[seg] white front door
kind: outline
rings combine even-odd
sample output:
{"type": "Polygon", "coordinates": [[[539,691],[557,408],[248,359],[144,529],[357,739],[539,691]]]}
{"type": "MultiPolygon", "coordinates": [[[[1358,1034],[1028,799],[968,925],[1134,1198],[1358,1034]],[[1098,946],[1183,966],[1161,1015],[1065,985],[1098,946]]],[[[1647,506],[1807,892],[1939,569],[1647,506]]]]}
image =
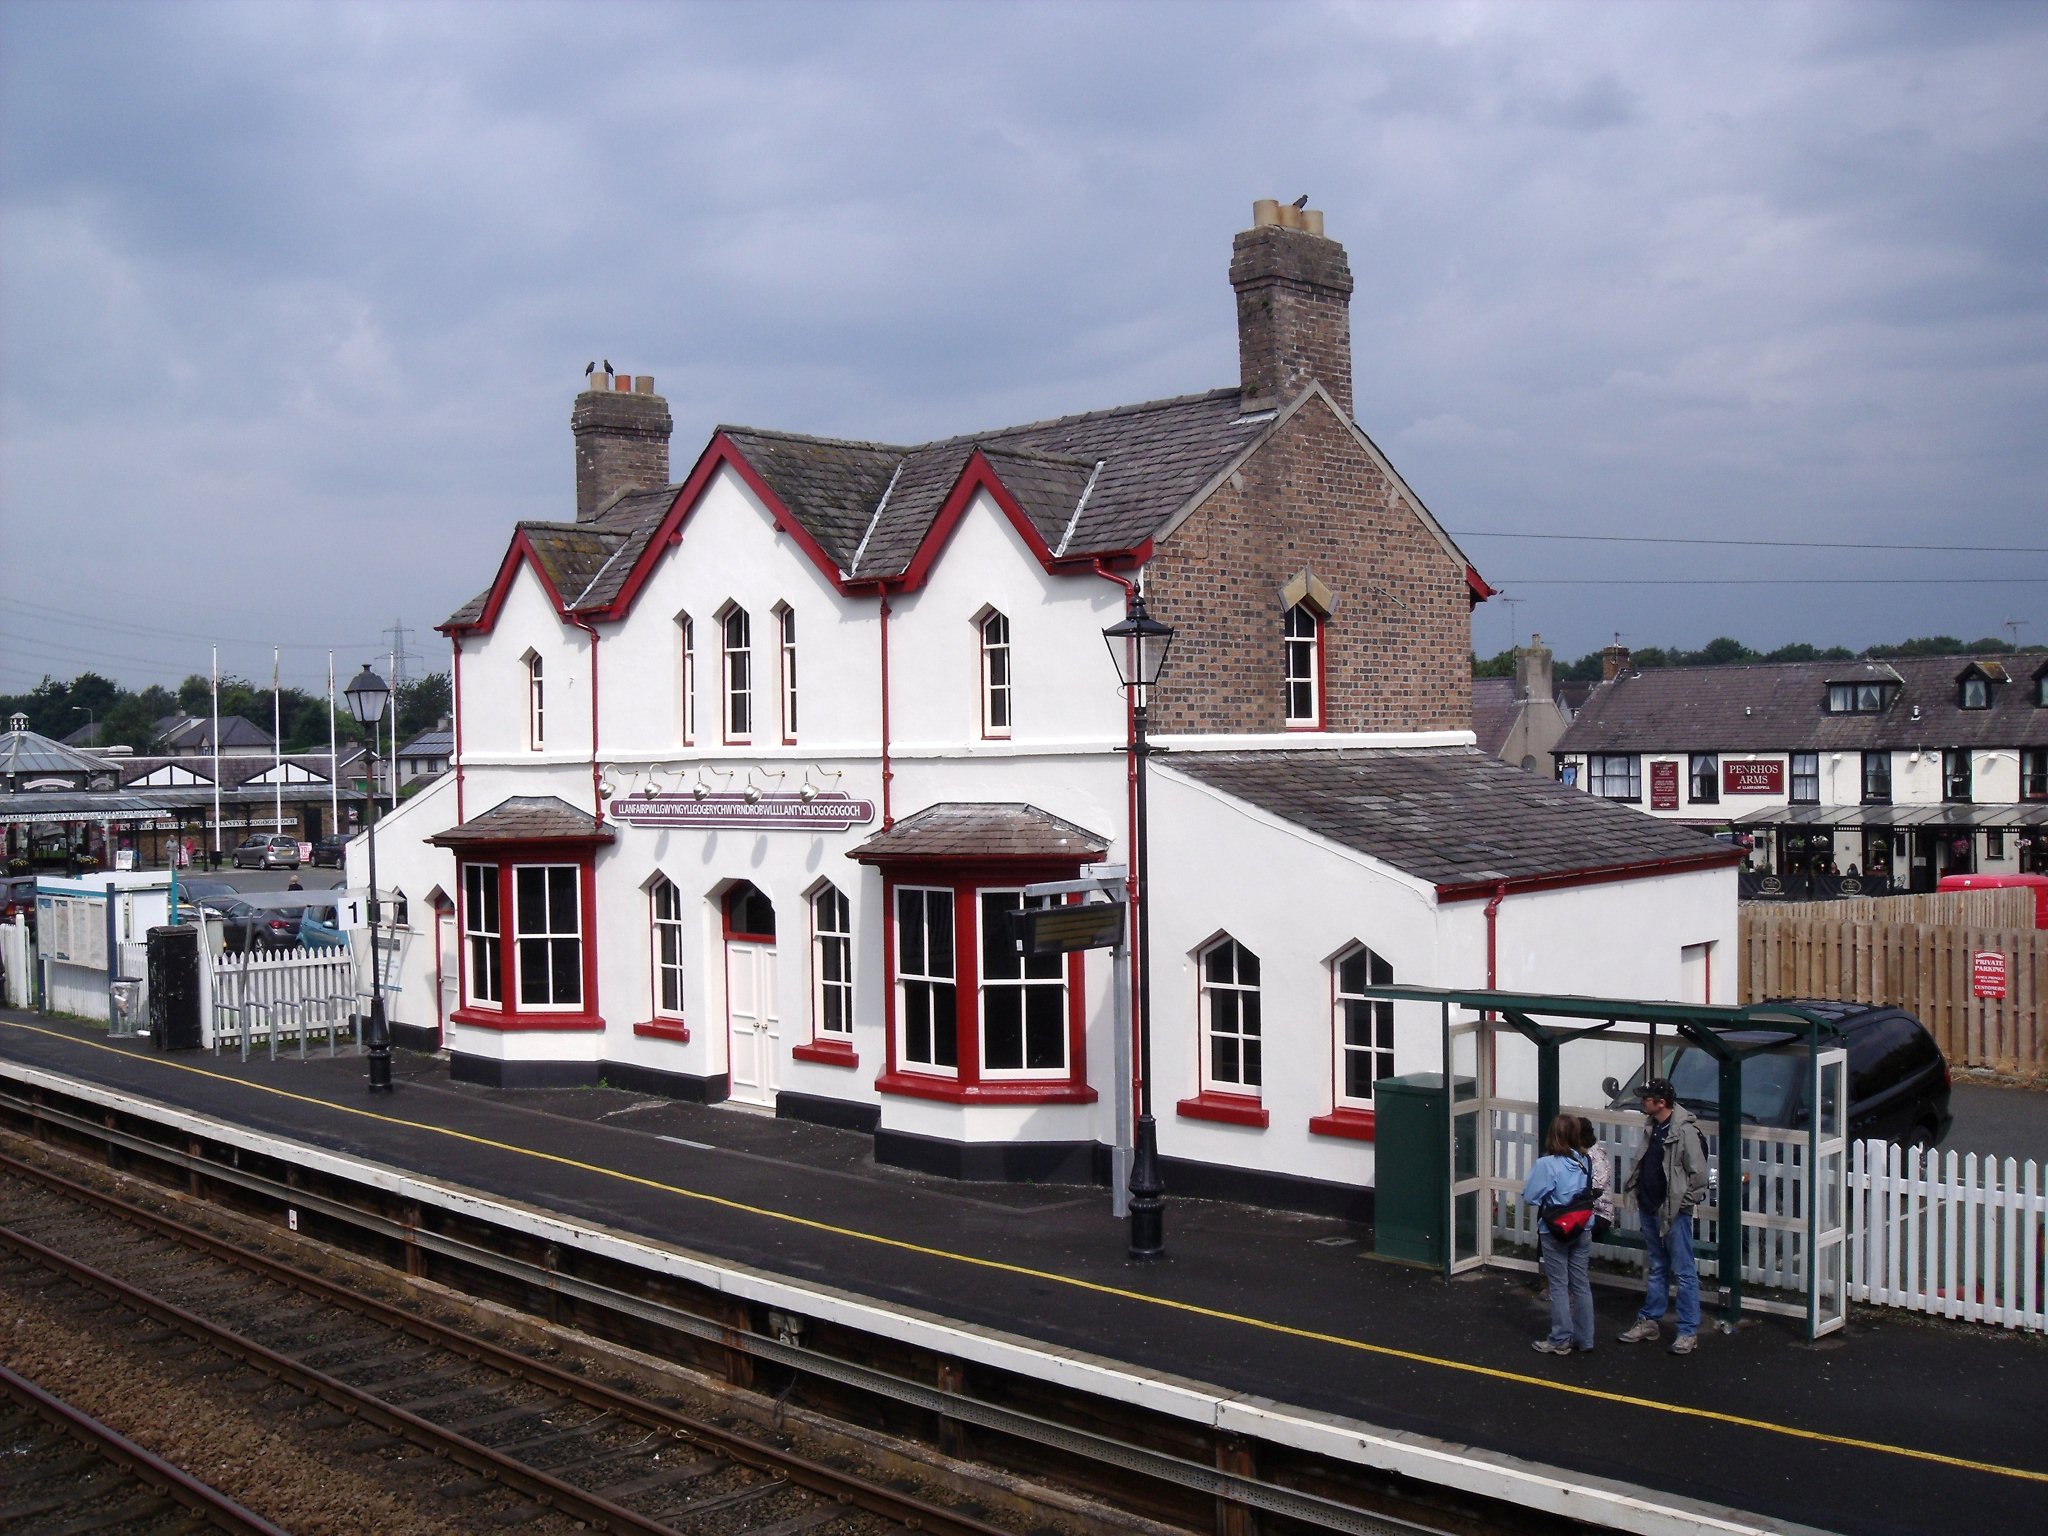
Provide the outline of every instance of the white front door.
{"type": "Polygon", "coordinates": [[[775,984],[776,949],[772,945],[731,940],[726,946],[729,1041],[730,1096],[733,1101],[744,1104],[773,1107],[778,1086],[778,1051],[779,1037],[775,984]]]}

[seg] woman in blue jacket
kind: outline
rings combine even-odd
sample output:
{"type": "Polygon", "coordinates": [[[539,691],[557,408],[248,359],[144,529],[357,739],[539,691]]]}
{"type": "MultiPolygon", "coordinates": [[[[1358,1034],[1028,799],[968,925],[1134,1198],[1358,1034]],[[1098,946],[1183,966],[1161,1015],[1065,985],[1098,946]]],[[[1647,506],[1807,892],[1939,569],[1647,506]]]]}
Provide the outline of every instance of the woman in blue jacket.
{"type": "MultiPolygon", "coordinates": [[[[1569,1239],[1561,1239],[1549,1231],[1538,1214],[1540,1263],[1547,1283],[1551,1314],[1550,1333],[1533,1344],[1538,1352],[1559,1356],[1594,1349],[1594,1318],[1589,1272],[1592,1237],[1590,1222],[1569,1239]]],[[[1590,1165],[1580,1149],[1577,1117],[1559,1114],[1553,1121],[1546,1136],[1545,1153],[1532,1166],[1522,1193],[1524,1204],[1540,1212],[1543,1205],[1567,1205],[1588,1190],[1591,1179],[1590,1165]]]]}

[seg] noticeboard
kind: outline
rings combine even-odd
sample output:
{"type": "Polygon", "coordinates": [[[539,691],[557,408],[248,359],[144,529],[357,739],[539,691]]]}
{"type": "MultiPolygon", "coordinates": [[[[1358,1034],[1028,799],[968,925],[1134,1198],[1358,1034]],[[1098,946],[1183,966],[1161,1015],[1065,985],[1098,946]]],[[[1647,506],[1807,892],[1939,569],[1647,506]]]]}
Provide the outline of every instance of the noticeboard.
{"type": "Polygon", "coordinates": [[[1126,907],[1121,900],[1014,910],[1009,914],[1013,939],[1020,954],[1038,956],[1114,946],[1122,942],[1126,907]]]}

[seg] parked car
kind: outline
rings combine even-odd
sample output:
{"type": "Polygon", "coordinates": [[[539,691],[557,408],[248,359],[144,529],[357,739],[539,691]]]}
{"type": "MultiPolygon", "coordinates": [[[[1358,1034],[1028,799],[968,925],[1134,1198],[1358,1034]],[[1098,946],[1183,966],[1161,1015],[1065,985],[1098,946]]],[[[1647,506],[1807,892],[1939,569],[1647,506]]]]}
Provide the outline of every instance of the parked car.
{"type": "Polygon", "coordinates": [[[220,917],[223,927],[223,950],[230,954],[296,948],[299,942],[299,928],[303,909],[262,907],[240,898],[214,899],[200,903],[200,911],[220,917]]]}
{"type": "MultiPolygon", "coordinates": [[[[1850,1139],[1874,1138],[1927,1147],[1939,1145],[1952,1126],[1950,1070],[1937,1044],[1917,1018],[1899,1008],[1828,1000],[1776,999],[1825,1018],[1836,1026],[1847,1049],[1850,1139]]],[[[1744,1061],[1741,1110],[1746,1123],[1783,1129],[1802,1129],[1808,1124],[1809,1102],[1804,1053],[1792,1052],[1755,1056],[1744,1061]]],[[[1665,1072],[1683,1104],[1711,1128],[1719,1116],[1718,1064],[1707,1053],[1688,1045],[1678,1050],[1665,1072]]],[[[1637,1108],[1644,1073],[1639,1068],[1624,1087],[1611,1078],[1604,1084],[1614,1109],[1637,1108]]],[[[1731,1044],[1752,1045],[1783,1038],[1770,1030],[1731,1032],[1731,1044]]]]}
{"type": "Polygon", "coordinates": [[[253,834],[234,849],[232,859],[234,867],[263,869],[280,868],[300,868],[299,842],[295,838],[281,834],[253,834]]]}
{"type": "Polygon", "coordinates": [[[205,904],[216,899],[231,900],[239,897],[239,890],[230,882],[209,877],[181,878],[177,881],[180,900],[205,904]]]}
{"type": "Polygon", "coordinates": [[[315,841],[312,848],[310,861],[313,866],[339,868],[343,867],[346,847],[349,839],[341,836],[330,836],[315,841]]]}
{"type": "Polygon", "coordinates": [[[30,927],[34,927],[36,908],[36,876],[29,875],[0,878],[0,924],[13,922],[17,914],[21,914],[30,927]]]}

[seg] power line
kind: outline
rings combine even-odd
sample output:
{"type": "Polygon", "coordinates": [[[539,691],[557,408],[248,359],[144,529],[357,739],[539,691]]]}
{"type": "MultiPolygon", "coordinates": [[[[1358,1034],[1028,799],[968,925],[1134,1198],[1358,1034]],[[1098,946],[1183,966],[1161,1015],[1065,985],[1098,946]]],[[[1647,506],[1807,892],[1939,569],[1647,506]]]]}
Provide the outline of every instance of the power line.
{"type": "Polygon", "coordinates": [[[366,642],[285,642],[179,631],[86,615],[73,610],[49,607],[10,597],[0,597],[0,606],[17,608],[28,614],[63,620],[68,626],[103,629],[135,637],[187,640],[200,643],[263,646],[278,644],[282,649],[324,651],[328,649],[359,648],[366,642]]]}
{"type": "Polygon", "coordinates": [[[1897,578],[1838,578],[1834,577],[1788,578],[1571,578],[1504,580],[1501,589],[1535,586],[1748,586],[1781,585],[1808,587],[1819,585],[1893,585],[1916,586],[1947,585],[1991,586],[2048,584],[2048,577],[1997,577],[1975,576],[1947,578],[1923,577],[1897,578]]]}
{"type": "Polygon", "coordinates": [[[1549,541],[1692,545],[1749,548],[1775,548],[1960,553],[2048,554],[2048,547],[2024,546],[1981,546],[1954,544],[1918,544],[1717,538],[1685,536],[1603,535],[1473,529],[1448,533],[1454,538],[1496,538],[1549,541]]]}

